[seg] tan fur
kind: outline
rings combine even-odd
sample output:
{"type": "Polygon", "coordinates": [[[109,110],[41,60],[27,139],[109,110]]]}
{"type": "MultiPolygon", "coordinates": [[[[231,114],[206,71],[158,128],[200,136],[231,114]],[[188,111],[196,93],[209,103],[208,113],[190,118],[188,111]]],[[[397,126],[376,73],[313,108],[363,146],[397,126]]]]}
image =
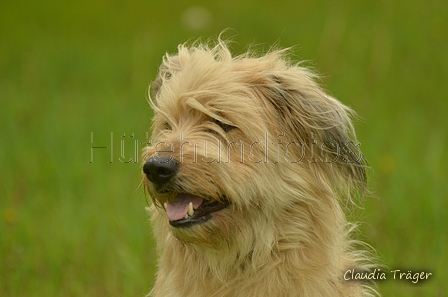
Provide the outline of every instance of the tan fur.
{"type": "Polygon", "coordinates": [[[360,244],[349,237],[355,226],[348,222],[343,210],[358,196],[366,194],[365,168],[350,118],[352,111],[337,100],[326,94],[315,81],[315,75],[306,68],[288,61],[284,50],[274,51],[260,57],[247,54],[233,58],[224,42],[220,41],[213,48],[202,44],[180,45],[176,55],[166,55],[157,78],[152,86],[151,105],[155,112],[152,130],[152,145],[144,150],[143,163],[155,154],[170,155],[180,162],[180,168],[171,184],[173,192],[161,193],[144,177],[143,182],[154,203],[150,208],[159,257],[157,277],[154,287],[149,296],[162,297],[179,296],[209,297],[312,296],[373,296],[376,292],[364,283],[343,280],[343,273],[349,269],[368,271],[371,267],[365,252],[354,248],[360,244]],[[171,201],[176,193],[187,193],[219,200],[226,197],[231,206],[212,214],[213,218],[203,224],[181,229],[170,227],[163,204],[171,201]],[[214,122],[216,120],[236,127],[227,133],[214,122]]]}

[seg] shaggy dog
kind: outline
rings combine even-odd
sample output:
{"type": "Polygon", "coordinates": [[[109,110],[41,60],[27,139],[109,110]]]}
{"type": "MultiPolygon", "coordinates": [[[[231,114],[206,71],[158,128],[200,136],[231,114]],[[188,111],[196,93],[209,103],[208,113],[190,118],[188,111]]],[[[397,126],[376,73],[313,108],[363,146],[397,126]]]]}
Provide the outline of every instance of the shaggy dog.
{"type": "Polygon", "coordinates": [[[345,296],[370,296],[376,293],[367,284],[343,279],[346,270],[367,271],[371,268],[365,252],[355,249],[360,244],[349,237],[355,226],[347,221],[344,210],[356,196],[363,196],[367,190],[364,160],[358,147],[350,117],[352,110],[325,93],[315,81],[315,75],[306,68],[288,61],[284,50],[274,51],[259,57],[249,54],[233,57],[224,42],[220,41],[213,47],[202,44],[180,45],[177,54],[165,56],[157,78],[151,87],[151,105],[154,111],[151,145],[144,150],[143,159],[144,185],[153,201],[150,211],[159,255],[157,278],[150,296],[163,297],[201,297],[320,296],[324,297],[345,296]]]}

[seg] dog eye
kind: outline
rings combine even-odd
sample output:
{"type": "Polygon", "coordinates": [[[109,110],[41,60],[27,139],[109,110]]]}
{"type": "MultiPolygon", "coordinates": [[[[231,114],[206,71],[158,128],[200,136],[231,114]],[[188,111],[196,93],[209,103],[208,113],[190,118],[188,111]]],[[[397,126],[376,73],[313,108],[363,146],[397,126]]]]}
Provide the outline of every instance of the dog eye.
{"type": "Polygon", "coordinates": [[[216,119],[213,119],[212,122],[216,124],[222,129],[225,131],[223,132],[227,132],[237,127],[227,124],[226,124],[216,119]]]}
{"type": "Polygon", "coordinates": [[[171,127],[169,123],[165,122],[163,126],[165,130],[171,130],[171,127]]]}

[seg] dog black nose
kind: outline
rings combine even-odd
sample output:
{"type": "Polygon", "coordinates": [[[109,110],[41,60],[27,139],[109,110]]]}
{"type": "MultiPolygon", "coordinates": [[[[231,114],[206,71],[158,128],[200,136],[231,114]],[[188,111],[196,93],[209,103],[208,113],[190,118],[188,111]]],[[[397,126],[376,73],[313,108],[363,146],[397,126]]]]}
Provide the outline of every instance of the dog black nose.
{"type": "Polygon", "coordinates": [[[143,171],[151,182],[157,185],[161,186],[167,183],[175,174],[178,168],[178,163],[174,158],[170,157],[172,158],[157,156],[149,158],[147,162],[143,165],[143,171]]]}

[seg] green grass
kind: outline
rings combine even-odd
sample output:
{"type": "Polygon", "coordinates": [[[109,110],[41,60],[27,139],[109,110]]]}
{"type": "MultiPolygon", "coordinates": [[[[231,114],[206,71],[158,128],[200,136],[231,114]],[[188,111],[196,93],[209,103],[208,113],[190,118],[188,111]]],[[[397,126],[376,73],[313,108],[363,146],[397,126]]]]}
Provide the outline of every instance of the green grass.
{"type": "Polygon", "coordinates": [[[154,243],[144,209],[147,198],[139,187],[140,171],[138,163],[120,162],[120,144],[124,143],[124,159],[133,158],[135,139],[140,150],[144,145],[152,114],[146,101],[146,90],[165,51],[174,52],[176,45],[194,37],[218,35],[224,28],[234,28],[226,34],[233,35],[235,53],[240,53],[250,45],[263,51],[276,42],[281,47],[297,46],[294,51],[298,59],[310,60],[323,77],[325,88],[342,101],[355,109],[362,118],[356,125],[361,147],[372,168],[371,187],[379,198],[367,200],[362,230],[370,244],[376,248],[383,263],[391,269],[433,272],[433,279],[416,286],[392,280],[381,282],[378,289],[386,296],[445,296],[448,292],[444,283],[448,276],[447,234],[448,122],[448,6],[442,1],[342,1],[337,2],[315,1],[254,1],[144,1],[21,1],[0,2],[0,296],[145,296],[153,283],[155,267],[154,243]],[[193,5],[201,5],[209,10],[213,19],[208,27],[195,30],[181,23],[184,10],[193,5]],[[108,146],[108,149],[93,149],[94,162],[90,163],[91,146],[108,146]],[[114,136],[112,145],[114,149],[110,164],[111,131],[114,136]]]}

